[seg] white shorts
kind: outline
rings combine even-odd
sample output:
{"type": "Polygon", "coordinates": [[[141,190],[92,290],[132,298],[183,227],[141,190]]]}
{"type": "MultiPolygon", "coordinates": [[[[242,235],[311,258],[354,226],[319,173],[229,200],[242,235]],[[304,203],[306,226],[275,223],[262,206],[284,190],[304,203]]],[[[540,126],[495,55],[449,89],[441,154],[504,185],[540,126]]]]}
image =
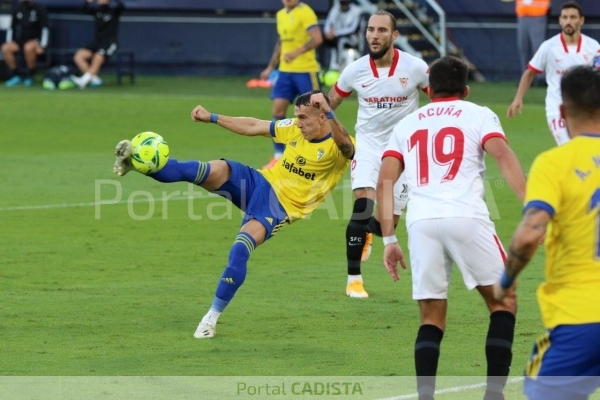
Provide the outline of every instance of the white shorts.
{"type": "Polygon", "coordinates": [[[494,225],[491,221],[471,218],[440,218],[419,220],[408,226],[408,239],[413,287],[413,299],[417,300],[430,299],[447,299],[448,290],[453,262],[458,266],[466,286],[470,290],[478,286],[492,285],[497,281],[504,270],[504,261],[506,257],[503,247],[496,234],[494,225]]]}
{"type": "MultiPolygon", "coordinates": [[[[351,164],[351,180],[352,190],[363,188],[370,188],[375,189],[377,185],[381,163],[381,155],[377,155],[369,151],[363,151],[357,150],[351,164]]],[[[403,173],[394,186],[394,215],[402,215],[402,212],[406,206],[408,199],[408,188],[407,181],[403,173]]]]}
{"type": "Polygon", "coordinates": [[[570,140],[566,126],[565,120],[558,115],[547,115],[547,120],[549,128],[556,142],[559,146],[566,143],[570,140]]]}

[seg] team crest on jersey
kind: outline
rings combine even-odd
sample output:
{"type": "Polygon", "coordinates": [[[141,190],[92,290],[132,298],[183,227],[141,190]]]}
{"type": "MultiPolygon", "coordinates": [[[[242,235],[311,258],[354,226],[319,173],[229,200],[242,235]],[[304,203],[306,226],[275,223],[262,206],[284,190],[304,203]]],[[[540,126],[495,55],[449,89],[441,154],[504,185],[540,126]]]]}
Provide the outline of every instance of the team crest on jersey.
{"type": "Polygon", "coordinates": [[[295,148],[297,144],[297,143],[298,142],[294,141],[289,143],[291,147],[295,148]]]}
{"type": "Polygon", "coordinates": [[[288,127],[293,125],[293,119],[283,119],[277,122],[277,127],[288,127]]]}
{"type": "Polygon", "coordinates": [[[324,149],[320,148],[317,151],[317,161],[321,161],[320,160],[323,156],[325,153],[324,149]]]}
{"type": "Polygon", "coordinates": [[[399,78],[399,81],[402,87],[405,88],[406,88],[406,87],[408,83],[408,78],[399,78]]]}

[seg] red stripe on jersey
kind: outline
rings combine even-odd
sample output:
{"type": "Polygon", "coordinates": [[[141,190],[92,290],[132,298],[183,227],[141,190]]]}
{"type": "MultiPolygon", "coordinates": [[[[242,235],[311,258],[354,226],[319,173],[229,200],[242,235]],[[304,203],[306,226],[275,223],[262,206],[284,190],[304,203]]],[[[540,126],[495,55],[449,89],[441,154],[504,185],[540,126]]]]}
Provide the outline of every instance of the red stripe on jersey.
{"type": "Polygon", "coordinates": [[[398,49],[394,49],[394,55],[393,59],[388,75],[388,77],[392,77],[394,74],[396,68],[399,61],[400,56],[400,52],[398,49]]]}
{"type": "Polygon", "coordinates": [[[351,95],[351,90],[350,92],[346,92],[340,89],[336,82],[336,84],[334,86],[335,91],[336,91],[339,96],[345,98],[351,95]]]}
{"type": "Polygon", "coordinates": [[[386,157],[393,157],[399,160],[403,169],[404,169],[404,162],[402,154],[394,150],[388,150],[384,152],[382,156],[382,159],[386,157]]]}
{"type": "MultiPolygon", "coordinates": [[[[396,49],[394,49],[394,56],[388,73],[388,77],[392,77],[394,73],[398,63],[400,56],[400,51],[396,49]]],[[[379,78],[377,67],[373,59],[369,57],[369,61],[370,65],[373,75],[375,78],[379,78]]]]}
{"type": "Polygon", "coordinates": [[[482,147],[484,146],[486,141],[493,138],[500,138],[505,140],[506,142],[506,137],[502,134],[498,132],[492,132],[494,133],[489,133],[485,135],[482,139],[481,143],[482,147]]]}
{"type": "Polygon", "coordinates": [[[377,70],[377,66],[375,64],[373,59],[371,58],[369,58],[370,65],[373,75],[375,78],[379,78],[378,72],[377,70]]]}
{"type": "Polygon", "coordinates": [[[528,69],[537,74],[543,73],[542,72],[542,71],[537,69],[537,68],[534,67],[530,64],[528,64],[527,67],[528,69]]]}
{"type": "Polygon", "coordinates": [[[428,92],[429,86],[426,87],[421,89],[425,94],[429,94],[428,92]]]}
{"type": "Polygon", "coordinates": [[[579,53],[581,49],[583,35],[581,34],[580,34],[577,47],[577,53],[579,53]]]}
{"type": "Polygon", "coordinates": [[[439,97],[432,100],[431,101],[432,103],[449,101],[453,101],[462,100],[458,97],[439,97]]]}
{"type": "Polygon", "coordinates": [[[493,237],[499,250],[501,256],[504,264],[505,262],[506,264],[506,254],[504,251],[503,247],[500,242],[498,237],[495,235],[493,235],[493,237]]]}
{"type": "Polygon", "coordinates": [[[560,38],[564,51],[567,53],[569,53],[566,41],[565,40],[562,32],[561,31],[560,38]]]}

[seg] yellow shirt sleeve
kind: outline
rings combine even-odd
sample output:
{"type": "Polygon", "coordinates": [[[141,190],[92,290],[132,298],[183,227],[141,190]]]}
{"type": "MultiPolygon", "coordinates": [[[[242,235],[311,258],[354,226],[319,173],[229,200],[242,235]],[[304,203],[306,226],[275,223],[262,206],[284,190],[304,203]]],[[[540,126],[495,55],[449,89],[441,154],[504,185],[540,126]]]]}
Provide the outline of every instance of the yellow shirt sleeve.
{"type": "Polygon", "coordinates": [[[303,7],[300,19],[301,19],[301,23],[302,27],[306,30],[313,26],[318,25],[318,19],[314,11],[309,7],[303,7]]]}
{"type": "Polygon", "coordinates": [[[293,119],[285,119],[274,122],[274,128],[271,133],[273,141],[277,143],[287,144],[295,134],[294,128],[296,125],[296,120],[292,118],[293,119]]]}
{"type": "Polygon", "coordinates": [[[558,169],[561,164],[558,160],[554,160],[553,154],[557,153],[552,151],[540,154],[534,161],[530,171],[527,183],[525,205],[524,211],[530,208],[540,208],[546,211],[553,217],[558,209],[561,199],[560,178],[562,174],[558,169]]]}

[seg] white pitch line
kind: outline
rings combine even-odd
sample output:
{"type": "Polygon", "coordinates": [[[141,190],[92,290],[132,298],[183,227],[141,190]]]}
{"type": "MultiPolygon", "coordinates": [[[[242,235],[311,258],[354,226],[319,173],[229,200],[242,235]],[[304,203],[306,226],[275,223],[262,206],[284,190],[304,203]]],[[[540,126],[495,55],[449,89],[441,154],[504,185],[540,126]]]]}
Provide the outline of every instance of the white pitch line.
{"type": "MultiPolygon", "coordinates": [[[[436,390],[434,395],[439,395],[449,393],[461,392],[475,389],[482,388],[486,386],[485,382],[477,384],[469,385],[453,387],[444,389],[436,390]]],[[[414,394],[395,396],[397,397],[382,398],[376,400],[405,400],[414,399],[418,398],[418,393],[412,393],[414,394]]],[[[521,382],[525,379],[522,377],[518,377],[516,378],[510,378],[507,380],[507,384],[512,383],[516,383],[521,382]]]]}

